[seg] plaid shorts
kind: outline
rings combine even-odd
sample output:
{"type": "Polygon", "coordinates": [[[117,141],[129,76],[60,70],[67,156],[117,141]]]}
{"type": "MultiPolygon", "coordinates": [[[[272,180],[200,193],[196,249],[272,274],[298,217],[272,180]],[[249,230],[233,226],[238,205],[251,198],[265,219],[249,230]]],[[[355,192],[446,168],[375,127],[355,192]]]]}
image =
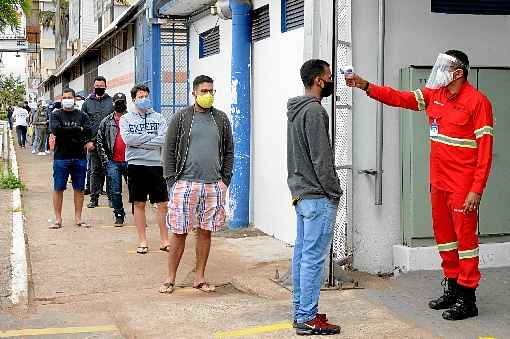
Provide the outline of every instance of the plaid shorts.
{"type": "Polygon", "coordinates": [[[187,234],[195,228],[211,231],[217,231],[221,229],[225,222],[225,198],[227,187],[222,181],[208,184],[179,180],[174,185],[170,191],[169,195],[168,212],[166,220],[167,227],[175,234],[187,234]]]}

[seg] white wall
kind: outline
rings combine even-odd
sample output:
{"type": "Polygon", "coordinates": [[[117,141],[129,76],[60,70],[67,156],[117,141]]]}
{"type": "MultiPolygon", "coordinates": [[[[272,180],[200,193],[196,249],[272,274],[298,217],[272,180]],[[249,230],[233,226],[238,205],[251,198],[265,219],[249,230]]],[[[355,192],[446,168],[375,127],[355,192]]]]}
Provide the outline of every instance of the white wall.
{"type": "Polygon", "coordinates": [[[84,85],[84,75],[83,75],[79,77],[71,81],[70,80],[69,87],[73,89],[74,89],[76,93],[77,93],[84,90],[85,86],[84,85]]]}
{"type": "MultiPolygon", "coordinates": [[[[355,91],[353,99],[353,218],[354,266],[358,269],[370,272],[388,272],[392,270],[392,246],[401,243],[400,215],[400,192],[399,109],[384,107],[383,206],[374,206],[374,178],[357,174],[358,169],[375,168],[375,121],[376,103],[360,91],[355,91]]],[[[508,66],[510,50],[508,35],[510,31],[510,19],[502,16],[451,15],[430,13],[430,1],[416,0],[393,0],[386,2],[386,32],[385,77],[386,84],[399,88],[399,69],[411,64],[420,65],[430,65],[434,63],[438,53],[450,49],[464,50],[470,57],[472,65],[497,66],[508,66]]],[[[378,14],[377,1],[352,1],[353,64],[356,71],[370,81],[376,81],[377,77],[378,14]]]]}
{"type": "MultiPolygon", "coordinates": [[[[220,33],[220,53],[199,59],[199,34],[214,27],[217,20],[217,16],[208,16],[198,21],[193,23],[190,29],[190,89],[192,89],[192,83],[194,78],[199,75],[208,75],[214,79],[214,86],[217,91],[214,106],[230,115],[231,95],[231,51],[232,39],[231,20],[219,20],[218,22],[220,33]]],[[[194,101],[190,92],[190,102],[194,101]]]]}
{"type": "Polygon", "coordinates": [[[258,8],[269,3],[270,19],[270,38],[259,41],[253,43],[252,67],[253,71],[252,90],[252,206],[251,218],[255,226],[267,233],[289,243],[295,240],[295,214],[291,205],[291,197],[287,184],[287,124],[286,107],[288,98],[303,94],[303,88],[299,73],[300,68],[303,62],[304,28],[281,33],[281,0],[255,0],[254,9],[258,8]]]}
{"type": "Polygon", "coordinates": [[[135,83],[135,75],[134,77],[135,69],[135,48],[133,47],[129,49],[102,64],[98,68],[98,75],[103,76],[107,79],[107,85],[108,87],[107,92],[112,95],[118,92],[124,93],[128,99],[129,104],[130,92],[135,83]]]}
{"type": "Polygon", "coordinates": [[[85,1],[81,1],[81,9],[80,36],[81,48],[85,48],[97,35],[98,29],[98,23],[94,19],[94,1],[90,0],[85,1]]]}
{"type": "Polygon", "coordinates": [[[59,101],[61,98],[63,93],[62,92],[63,90],[62,83],[58,83],[60,84],[56,84],[54,88],[54,101],[59,101]]]}

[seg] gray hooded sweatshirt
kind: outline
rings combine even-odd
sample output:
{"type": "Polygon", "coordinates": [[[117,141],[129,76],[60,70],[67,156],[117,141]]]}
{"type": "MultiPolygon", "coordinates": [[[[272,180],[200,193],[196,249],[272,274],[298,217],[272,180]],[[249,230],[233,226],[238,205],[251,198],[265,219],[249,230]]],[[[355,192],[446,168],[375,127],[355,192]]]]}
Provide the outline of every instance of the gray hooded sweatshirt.
{"type": "Polygon", "coordinates": [[[335,169],[333,153],[329,136],[329,119],[326,111],[321,104],[318,98],[310,96],[299,96],[288,100],[287,149],[287,157],[288,177],[287,182],[293,198],[318,198],[325,197],[336,202],[340,199],[342,192],[335,169]]]}
{"type": "Polygon", "coordinates": [[[167,130],[167,126],[166,119],[161,114],[151,110],[145,114],[141,114],[137,112],[128,112],[121,117],[119,125],[121,136],[126,145],[126,151],[125,156],[128,164],[150,166],[162,166],[161,151],[164,143],[167,130]]]}

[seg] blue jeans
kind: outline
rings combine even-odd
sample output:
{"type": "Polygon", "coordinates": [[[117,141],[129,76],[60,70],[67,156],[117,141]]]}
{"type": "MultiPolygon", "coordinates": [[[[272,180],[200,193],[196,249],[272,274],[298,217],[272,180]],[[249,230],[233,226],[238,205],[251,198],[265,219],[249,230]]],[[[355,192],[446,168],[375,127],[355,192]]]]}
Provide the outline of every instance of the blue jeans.
{"type": "Polygon", "coordinates": [[[109,197],[111,201],[115,216],[124,216],[125,212],[123,207],[122,194],[122,179],[127,177],[127,162],[120,162],[109,160],[106,167],[107,175],[107,190],[109,193],[109,197]]]}
{"type": "Polygon", "coordinates": [[[31,148],[32,152],[34,152],[38,150],[39,141],[40,137],[40,131],[39,129],[34,127],[34,133],[32,137],[32,143],[31,148]]]}
{"type": "Polygon", "coordinates": [[[292,263],[293,295],[293,300],[294,318],[299,324],[314,319],[318,311],[318,304],[326,256],[328,255],[333,234],[333,226],[336,215],[337,208],[337,204],[324,197],[317,199],[301,199],[295,207],[297,218],[297,235],[294,247],[294,253],[292,263]]]}

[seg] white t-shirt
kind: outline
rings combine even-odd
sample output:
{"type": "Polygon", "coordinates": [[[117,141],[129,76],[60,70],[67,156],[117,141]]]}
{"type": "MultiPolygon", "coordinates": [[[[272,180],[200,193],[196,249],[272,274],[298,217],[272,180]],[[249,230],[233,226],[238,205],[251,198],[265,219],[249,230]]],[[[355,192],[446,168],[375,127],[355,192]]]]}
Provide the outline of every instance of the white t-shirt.
{"type": "Polygon", "coordinates": [[[12,118],[14,123],[14,126],[27,126],[27,120],[29,116],[28,112],[24,109],[19,107],[15,107],[14,110],[12,118]]]}

